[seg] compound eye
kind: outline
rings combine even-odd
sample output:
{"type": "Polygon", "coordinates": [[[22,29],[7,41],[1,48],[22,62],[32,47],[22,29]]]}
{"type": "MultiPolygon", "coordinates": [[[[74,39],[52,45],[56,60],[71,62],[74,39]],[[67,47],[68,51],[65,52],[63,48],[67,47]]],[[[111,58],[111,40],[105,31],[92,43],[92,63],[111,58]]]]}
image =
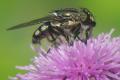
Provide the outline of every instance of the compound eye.
{"type": "Polygon", "coordinates": [[[94,20],[91,24],[91,26],[95,27],[96,23],[94,20]]]}
{"type": "Polygon", "coordinates": [[[80,16],[81,21],[85,21],[87,18],[87,13],[86,15],[83,11],[82,13],[81,11],[80,16]]]}

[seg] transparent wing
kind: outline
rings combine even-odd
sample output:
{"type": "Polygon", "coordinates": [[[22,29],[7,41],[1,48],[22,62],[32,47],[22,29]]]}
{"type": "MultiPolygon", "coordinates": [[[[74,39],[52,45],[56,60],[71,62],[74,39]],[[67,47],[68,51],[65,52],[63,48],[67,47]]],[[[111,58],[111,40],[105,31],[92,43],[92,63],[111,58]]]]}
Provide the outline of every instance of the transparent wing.
{"type": "Polygon", "coordinates": [[[52,17],[50,16],[46,16],[48,17],[42,17],[44,18],[37,19],[27,22],[20,24],[17,25],[9,28],[6,30],[13,30],[27,27],[34,25],[39,24],[42,22],[46,22],[52,20],[52,17]]]}

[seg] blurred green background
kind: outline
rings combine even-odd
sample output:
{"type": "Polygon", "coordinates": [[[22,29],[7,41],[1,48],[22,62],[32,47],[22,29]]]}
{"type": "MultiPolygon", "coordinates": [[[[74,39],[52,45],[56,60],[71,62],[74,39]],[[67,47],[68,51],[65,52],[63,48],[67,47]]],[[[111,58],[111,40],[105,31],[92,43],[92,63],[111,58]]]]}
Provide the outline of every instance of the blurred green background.
{"type": "Polygon", "coordinates": [[[47,15],[47,13],[54,9],[70,7],[78,8],[83,7],[85,7],[91,10],[93,13],[96,19],[97,24],[95,29],[94,30],[94,35],[97,35],[102,32],[107,32],[111,30],[111,28],[115,28],[116,30],[113,35],[117,37],[120,33],[120,0],[0,0],[0,80],[8,80],[8,77],[11,76],[15,76],[16,73],[24,73],[21,71],[16,69],[15,66],[18,65],[26,65],[30,63],[34,55],[36,55],[35,52],[32,51],[30,47],[31,42],[31,38],[33,33],[36,28],[36,26],[13,31],[6,31],[6,28],[8,28],[14,25],[31,20],[42,17],[47,15]]]}

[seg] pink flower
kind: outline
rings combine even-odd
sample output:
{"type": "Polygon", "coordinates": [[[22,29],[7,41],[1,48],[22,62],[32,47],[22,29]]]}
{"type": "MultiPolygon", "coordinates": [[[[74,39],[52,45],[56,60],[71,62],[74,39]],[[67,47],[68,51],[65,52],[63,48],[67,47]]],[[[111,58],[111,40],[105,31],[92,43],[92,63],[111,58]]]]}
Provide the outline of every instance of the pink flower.
{"type": "MultiPolygon", "coordinates": [[[[53,48],[48,52],[46,56],[45,56],[39,53],[42,53],[38,51],[39,55],[33,59],[33,63],[31,65],[23,67],[17,67],[20,69],[29,71],[25,74],[17,74],[15,78],[11,80],[120,80],[120,37],[116,37],[112,38],[111,35],[111,33],[102,33],[96,38],[92,38],[88,40],[87,45],[86,45],[80,41],[74,41],[74,42],[73,46],[68,46],[70,45],[64,44],[61,45],[57,48],[53,48]]],[[[44,52],[45,54],[47,53],[45,52],[44,52]]]]}

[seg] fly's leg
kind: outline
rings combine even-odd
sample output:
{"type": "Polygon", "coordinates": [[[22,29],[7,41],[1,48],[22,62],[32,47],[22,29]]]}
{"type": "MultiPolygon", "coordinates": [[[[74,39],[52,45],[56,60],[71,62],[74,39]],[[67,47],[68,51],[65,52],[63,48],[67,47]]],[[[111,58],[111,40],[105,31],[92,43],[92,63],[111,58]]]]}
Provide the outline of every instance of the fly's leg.
{"type": "Polygon", "coordinates": [[[50,26],[48,30],[49,34],[49,36],[47,38],[48,41],[52,43],[53,41],[54,43],[57,38],[58,35],[59,37],[59,33],[54,30],[52,26],[50,26]]]}
{"type": "Polygon", "coordinates": [[[88,38],[92,37],[92,35],[93,27],[89,28],[86,30],[86,39],[90,39],[88,38]]]}
{"type": "MultiPolygon", "coordinates": [[[[67,34],[67,30],[66,32],[65,29],[58,27],[54,27],[53,30],[54,30],[54,34],[56,34],[60,37],[56,38],[59,39],[60,42],[57,43],[60,43],[58,44],[63,43],[67,41],[69,43],[70,42],[68,32],[67,34]]],[[[70,34],[70,33],[69,32],[69,34],[70,34]]]]}
{"type": "Polygon", "coordinates": [[[84,29],[82,29],[81,25],[78,25],[78,27],[75,27],[72,32],[73,32],[74,36],[74,39],[77,40],[77,39],[80,40],[86,44],[87,42],[87,35],[88,34],[84,33],[84,29]]]}
{"type": "Polygon", "coordinates": [[[86,44],[87,44],[86,34],[85,33],[84,29],[81,28],[80,30],[79,39],[80,40],[86,44]]]}
{"type": "Polygon", "coordinates": [[[78,25],[70,31],[74,34],[73,35],[74,40],[82,40],[80,41],[84,42],[84,32],[80,24],[78,25]]]}
{"type": "Polygon", "coordinates": [[[80,39],[80,35],[79,37],[80,31],[80,27],[78,26],[79,27],[75,27],[74,31],[72,31],[74,34],[74,39],[80,39]]]}
{"type": "Polygon", "coordinates": [[[51,39],[48,38],[48,40],[53,44],[51,45],[56,47],[61,44],[60,43],[58,40],[60,40],[59,36],[61,35],[61,32],[56,29],[56,28],[52,26],[50,30],[49,28],[49,32],[51,39]]]}
{"type": "Polygon", "coordinates": [[[50,34],[47,38],[47,40],[51,43],[53,44],[51,45],[56,47],[58,44],[56,43],[57,35],[56,36],[53,32],[49,31],[49,35],[50,34]]]}

